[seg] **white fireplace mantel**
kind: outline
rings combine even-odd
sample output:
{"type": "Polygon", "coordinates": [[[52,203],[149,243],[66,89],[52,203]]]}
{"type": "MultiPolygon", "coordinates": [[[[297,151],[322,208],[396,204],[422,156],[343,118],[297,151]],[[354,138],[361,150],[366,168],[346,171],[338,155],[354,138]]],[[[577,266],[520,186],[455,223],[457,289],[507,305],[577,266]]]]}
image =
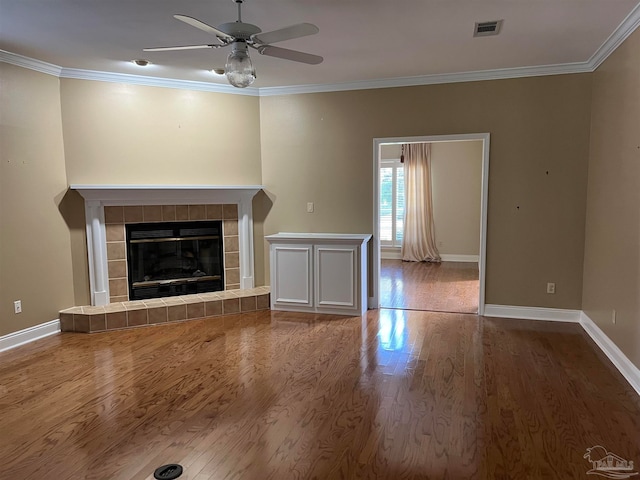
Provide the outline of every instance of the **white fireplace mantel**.
{"type": "Polygon", "coordinates": [[[75,185],[70,185],[70,189],[78,191],[85,200],[85,210],[89,271],[92,305],[105,305],[109,303],[109,290],[104,207],[109,206],[216,204],[238,204],[238,232],[240,251],[240,271],[241,289],[254,288],[254,260],[252,198],[264,187],[259,185],[243,186],[179,185],[75,185]]]}

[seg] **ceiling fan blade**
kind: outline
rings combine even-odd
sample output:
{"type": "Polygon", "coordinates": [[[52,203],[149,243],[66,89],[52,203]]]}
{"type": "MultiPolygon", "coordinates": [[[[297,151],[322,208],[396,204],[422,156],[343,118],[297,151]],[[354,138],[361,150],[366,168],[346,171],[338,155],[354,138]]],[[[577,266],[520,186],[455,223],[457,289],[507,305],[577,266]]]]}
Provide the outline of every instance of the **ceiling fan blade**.
{"type": "Polygon", "coordinates": [[[192,17],[187,16],[183,15],[174,15],[174,18],[206,32],[214,35],[226,42],[230,42],[236,39],[232,36],[227,34],[218,29],[211,26],[192,17]]]}
{"type": "Polygon", "coordinates": [[[323,57],[302,52],[283,48],[269,45],[261,46],[256,48],[260,54],[280,58],[313,65],[319,64],[323,61],[323,57]]]}
{"type": "Polygon", "coordinates": [[[315,34],[319,32],[319,28],[311,23],[301,23],[295,25],[272,31],[252,35],[251,39],[260,44],[265,45],[301,37],[315,34]]]}
{"type": "Polygon", "coordinates": [[[225,45],[211,44],[206,45],[192,45],[178,46],[160,47],[144,48],[143,51],[151,52],[166,51],[185,50],[200,49],[219,48],[225,45]]]}

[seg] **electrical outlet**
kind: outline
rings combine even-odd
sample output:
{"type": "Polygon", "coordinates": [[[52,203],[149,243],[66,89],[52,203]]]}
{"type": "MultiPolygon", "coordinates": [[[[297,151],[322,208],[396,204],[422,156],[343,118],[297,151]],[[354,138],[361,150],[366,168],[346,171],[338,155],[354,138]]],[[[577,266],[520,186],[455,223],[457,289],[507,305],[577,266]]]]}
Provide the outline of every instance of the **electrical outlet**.
{"type": "Polygon", "coordinates": [[[614,308],[612,311],[612,323],[615,324],[616,324],[616,311],[614,308]]]}
{"type": "Polygon", "coordinates": [[[547,294],[555,294],[556,284],[551,282],[547,283],[547,291],[546,289],[547,294]]]}
{"type": "Polygon", "coordinates": [[[314,211],[314,203],[312,202],[308,202],[307,205],[307,213],[313,213],[314,211]]]}
{"type": "Polygon", "coordinates": [[[16,300],[18,301],[14,301],[14,313],[17,314],[21,313],[22,311],[21,300],[16,300]]]}

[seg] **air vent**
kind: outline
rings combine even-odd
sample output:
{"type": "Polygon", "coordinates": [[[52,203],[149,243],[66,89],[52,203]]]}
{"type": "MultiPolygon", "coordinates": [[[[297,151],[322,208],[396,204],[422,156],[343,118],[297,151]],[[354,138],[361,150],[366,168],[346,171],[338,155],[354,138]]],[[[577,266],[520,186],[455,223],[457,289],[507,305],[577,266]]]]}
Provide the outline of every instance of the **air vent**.
{"type": "Polygon", "coordinates": [[[479,22],[475,23],[474,33],[474,37],[498,35],[500,32],[503,20],[495,20],[497,21],[479,22]]]}

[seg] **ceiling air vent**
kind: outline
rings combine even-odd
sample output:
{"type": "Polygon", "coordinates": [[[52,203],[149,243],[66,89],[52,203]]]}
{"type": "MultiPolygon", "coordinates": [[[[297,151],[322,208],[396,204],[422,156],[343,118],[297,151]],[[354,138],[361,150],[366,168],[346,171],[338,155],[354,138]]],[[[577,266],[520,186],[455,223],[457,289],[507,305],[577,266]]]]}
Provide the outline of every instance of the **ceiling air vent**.
{"type": "Polygon", "coordinates": [[[498,35],[501,29],[502,24],[504,20],[495,20],[497,21],[479,22],[475,23],[474,33],[474,37],[498,35]]]}

